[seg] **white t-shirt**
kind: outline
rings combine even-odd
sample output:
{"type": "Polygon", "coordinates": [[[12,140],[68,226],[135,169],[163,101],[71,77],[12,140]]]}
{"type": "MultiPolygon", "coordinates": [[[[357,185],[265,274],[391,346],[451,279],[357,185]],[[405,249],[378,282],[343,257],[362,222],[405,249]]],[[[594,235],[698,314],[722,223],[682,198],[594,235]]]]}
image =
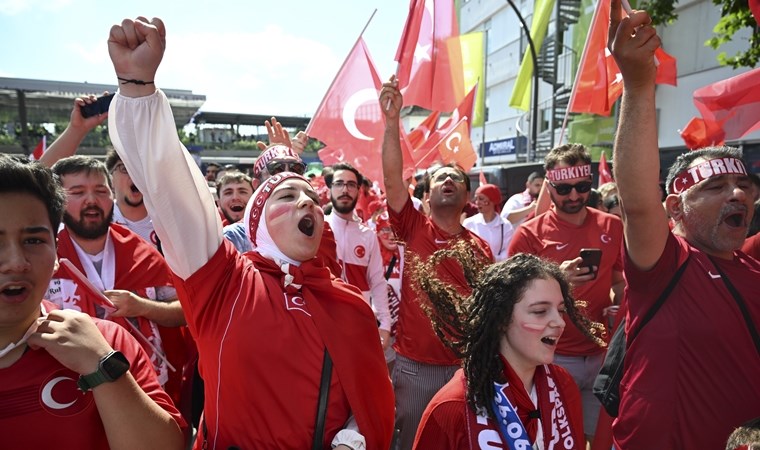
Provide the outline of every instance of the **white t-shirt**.
{"type": "Polygon", "coordinates": [[[137,221],[132,221],[126,218],[120,210],[118,204],[114,203],[113,218],[113,222],[125,226],[133,232],[140,236],[152,245],[157,248],[157,240],[151,218],[149,216],[137,221]]]}
{"type": "Polygon", "coordinates": [[[510,222],[503,219],[500,215],[496,214],[493,220],[486,224],[483,214],[479,213],[464,220],[463,226],[467,229],[483,239],[488,243],[497,262],[507,259],[509,244],[514,232],[514,229],[510,222]]]}

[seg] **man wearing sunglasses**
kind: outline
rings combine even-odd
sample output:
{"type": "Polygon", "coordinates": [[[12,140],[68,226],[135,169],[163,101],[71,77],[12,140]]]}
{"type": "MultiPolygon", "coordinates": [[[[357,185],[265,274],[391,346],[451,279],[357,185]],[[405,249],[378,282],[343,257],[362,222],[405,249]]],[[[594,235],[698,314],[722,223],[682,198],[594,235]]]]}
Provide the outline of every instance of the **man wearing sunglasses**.
{"type": "MultiPolygon", "coordinates": [[[[545,158],[546,184],[554,207],[524,223],[516,230],[509,247],[509,254],[528,253],[546,258],[561,265],[572,284],[574,298],[587,303],[583,313],[591,320],[600,324],[607,323],[605,316],[616,311],[611,302],[611,288],[618,300],[622,298],[623,286],[621,246],[623,237],[622,222],[617,217],[586,206],[592,184],[591,159],[584,146],[579,144],[568,144],[553,148],[545,158]],[[585,267],[579,251],[586,248],[601,249],[601,260],[598,266],[585,267]]],[[[584,430],[588,440],[593,439],[601,405],[592,393],[593,382],[603,361],[605,349],[600,347],[567,320],[568,325],[556,347],[555,362],[569,371],[581,390],[584,416],[584,430]]],[[[607,332],[603,339],[608,341],[611,333],[607,332]]]]}
{"type": "MultiPolygon", "coordinates": [[[[430,177],[425,189],[429,196],[429,217],[415,209],[407,189],[408,185],[403,176],[403,162],[399,131],[399,117],[403,100],[394,76],[384,85],[379,98],[386,124],[382,152],[383,171],[390,221],[400,240],[405,243],[407,252],[423,259],[430,257],[434,252],[463,242],[470,246],[474,253],[493,260],[491,250],[486,242],[462,226],[460,216],[470,196],[470,179],[461,167],[448,165],[429,169],[430,177]]],[[[415,289],[407,264],[402,275],[402,302],[399,308],[396,338],[393,348],[397,353],[392,375],[396,399],[396,434],[395,449],[406,450],[411,448],[423,411],[435,393],[449,381],[460,365],[460,360],[443,344],[434,331],[430,320],[422,310],[421,303],[425,301],[415,289]]],[[[437,276],[461,288],[463,293],[469,292],[469,288],[461,266],[450,259],[439,264],[437,276]]]]}

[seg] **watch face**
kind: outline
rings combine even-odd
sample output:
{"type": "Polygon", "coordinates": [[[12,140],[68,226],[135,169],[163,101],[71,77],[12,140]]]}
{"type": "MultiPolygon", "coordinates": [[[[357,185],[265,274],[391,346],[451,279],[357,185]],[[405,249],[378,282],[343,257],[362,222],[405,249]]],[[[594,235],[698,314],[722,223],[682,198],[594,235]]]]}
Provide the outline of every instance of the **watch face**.
{"type": "Polygon", "coordinates": [[[130,363],[122,353],[117,351],[112,354],[101,363],[102,371],[110,381],[114,381],[126,373],[129,369],[130,363]]]}

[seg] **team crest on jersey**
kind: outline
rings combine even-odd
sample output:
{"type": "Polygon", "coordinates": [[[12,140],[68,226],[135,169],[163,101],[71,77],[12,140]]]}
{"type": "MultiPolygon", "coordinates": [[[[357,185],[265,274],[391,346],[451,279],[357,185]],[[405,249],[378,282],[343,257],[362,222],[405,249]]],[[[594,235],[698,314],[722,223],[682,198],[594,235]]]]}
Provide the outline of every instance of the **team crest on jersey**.
{"type": "Polygon", "coordinates": [[[297,310],[302,312],[311,317],[311,315],[306,308],[306,304],[305,300],[302,296],[298,295],[291,294],[286,292],[284,294],[286,310],[290,311],[297,310]]]}
{"type": "Polygon", "coordinates": [[[354,252],[354,253],[357,257],[362,258],[366,255],[366,251],[364,246],[363,245],[359,245],[355,247],[354,252]]]}
{"type": "Polygon", "coordinates": [[[67,369],[63,369],[55,372],[51,375],[41,384],[39,393],[40,403],[43,409],[50,414],[61,417],[72,416],[79,413],[88,407],[93,401],[93,397],[91,393],[82,393],[78,388],[77,383],[78,375],[67,369]]]}

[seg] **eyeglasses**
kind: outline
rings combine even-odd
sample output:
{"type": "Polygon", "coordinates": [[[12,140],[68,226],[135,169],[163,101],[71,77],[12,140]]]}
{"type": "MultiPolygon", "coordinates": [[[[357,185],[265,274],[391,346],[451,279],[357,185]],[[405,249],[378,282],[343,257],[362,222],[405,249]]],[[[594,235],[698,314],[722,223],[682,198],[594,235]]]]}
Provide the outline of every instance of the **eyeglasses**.
{"type": "Polygon", "coordinates": [[[306,167],[305,163],[298,161],[293,160],[291,161],[282,161],[274,160],[267,163],[266,166],[267,170],[270,175],[274,175],[278,174],[282,172],[293,172],[300,175],[304,174],[306,167]]]}
{"type": "Polygon", "coordinates": [[[448,171],[446,172],[442,172],[435,176],[433,179],[434,182],[443,182],[450,177],[454,182],[463,183],[465,182],[465,177],[462,173],[455,171],[448,171]]]}
{"type": "Polygon", "coordinates": [[[358,189],[358,183],[354,181],[351,181],[345,182],[341,180],[340,180],[332,182],[331,188],[332,187],[333,187],[339,190],[341,190],[345,187],[349,189],[350,190],[354,190],[358,189]]]}
{"type": "Polygon", "coordinates": [[[556,190],[557,194],[562,195],[568,195],[574,189],[580,194],[586,193],[590,191],[592,187],[592,181],[585,181],[574,184],[556,184],[550,181],[549,180],[549,184],[556,190]]]}
{"type": "Polygon", "coordinates": [[[122,174],[126,174],[128,173],[126,168],[124,164],[122,163],[117,163],[112,169],[110,173],[112,174],[117,171],[122,174]]]}

